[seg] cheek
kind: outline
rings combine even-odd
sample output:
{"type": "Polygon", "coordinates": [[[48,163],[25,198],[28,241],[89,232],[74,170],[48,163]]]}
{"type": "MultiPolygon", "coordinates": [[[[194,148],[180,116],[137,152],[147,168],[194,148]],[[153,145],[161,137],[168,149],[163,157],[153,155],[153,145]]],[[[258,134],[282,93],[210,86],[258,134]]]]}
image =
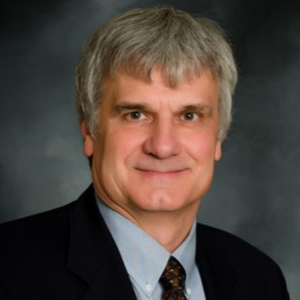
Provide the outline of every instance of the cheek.
{"type": "Polygon", "coordinates": [[[185,138],[184,148],[188,155],[192,157],[195,160],[201,162],[210,161],[214,161],[217,147],[217,143],[215,138],[213,135],[206,133],[208,134],[197,134],[193,136],[189,136],[186,140],[185,138]]]}
{"type": "Polygon", "coordinates": [[[140,151],[143,139],[139,135],[133,134],[133,131],[127,131],[121,130],[117,131],[109,132],[105,140],[104,151],[104,155],[103,159],[111,165],[118,165],[116,166],[121,167],[126,164],[126,160],[136,153],[140,151]]]}
{"type": "Polygon", "coordinates": [[[115,199],[115,201],[122,202],[127,201],[128,195],[132,193],[132,189],[136,189],[137,185],[133,184],[134,177],[132,175],[132,161],[136,161],[138,156],[140,157],[142,141],[143,139],[129,131],[120,130],[108,133],[105,143],[102,159],[101,174],[102,183],[107,194],[111,199],[115,199]]]}

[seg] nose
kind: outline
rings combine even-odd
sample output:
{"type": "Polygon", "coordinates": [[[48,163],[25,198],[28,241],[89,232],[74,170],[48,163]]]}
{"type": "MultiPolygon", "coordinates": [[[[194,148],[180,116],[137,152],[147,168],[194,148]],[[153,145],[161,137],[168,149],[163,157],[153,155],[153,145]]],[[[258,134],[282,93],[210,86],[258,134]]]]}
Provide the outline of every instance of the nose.
{"type": "Polygon", "coordinates": [[[176,134],[176,125],[170,120],[164,119],[156,120],[149,130],[149,134],[144,144],[144,152],[159,159],[165,159],[179,154],[180,150],[180,142],[176,134]]]}

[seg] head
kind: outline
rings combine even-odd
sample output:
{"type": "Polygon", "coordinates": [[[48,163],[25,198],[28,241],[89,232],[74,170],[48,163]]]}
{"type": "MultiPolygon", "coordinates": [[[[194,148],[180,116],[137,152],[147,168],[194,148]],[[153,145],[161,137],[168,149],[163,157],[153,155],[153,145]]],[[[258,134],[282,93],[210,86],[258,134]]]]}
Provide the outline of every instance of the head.
{"type": "Polygon", "coordinates": [[[92,164],[93,182],[97,194],[107,205],[139,224],[155,213],[155,223],[160,215],[164,221],[166,216],[177,216],[172,219],[177,221],[179,216],[183,216],[183,223],[189,223],[194,218],[200,202],[210,186],[213,175],[214,162],[221,158],[221,143],[225,138],[231,119],[231,97],[236,81],[236,70],[231,51],[220,30],[214,23],[205,19],[197,19],[184,12],[169,8],[134,9],[110,21],[93,34],[84,47],[77,67],[76,76],[77,106],[82,128],[85,155],[93,158],[92,164]]]}
{"type": "Polygon", "coordinates": [[[220,124],[218,137],[222,142],[225,138],[231,122],[232,96],[237,80],[237,72],[231,49],[219,27],[212,21],[202,18],[195,18],[185,12],[171,8],[149,8],[147,9],[134,9],[117,17],[101,27],[91,36],[83,48],[76,70],[75,84],[76,88],[76,104],[80,122],[85,121],[90,132],[95,139],[99,121],[99,117],[102,104],[105,79],[114,77],[120,71],[134,77],[147,81],[151,81],[151,74],[154,68],[159,66],[166,76],[168,85],[174,89],[183,77],[192,78],[199,75],[203,69],[208,68],[218,83],[220,91],[218,105],[220,124]]]}

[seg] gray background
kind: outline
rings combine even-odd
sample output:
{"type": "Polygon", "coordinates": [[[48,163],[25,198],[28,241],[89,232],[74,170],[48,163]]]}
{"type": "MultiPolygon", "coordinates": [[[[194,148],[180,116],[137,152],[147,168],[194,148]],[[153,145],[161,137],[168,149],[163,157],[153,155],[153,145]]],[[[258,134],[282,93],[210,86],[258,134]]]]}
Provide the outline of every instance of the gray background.
{"type": "Polygon", "coordinates": [[[223,160],[217,164],[213,187],[203,202],[199,214],[199,220],[236,234],[270,255],[279,263],[286,277],[292,299],[300,299],[299,279],[300,275],[300,225],[299,218],[300,164],[299,160],[300,152],[300,10],[297,4],[288,1],[280,2],[258,0],[240,1],[236,0],[136,1],[132,0],[38,1],[1,1],[0,66],[0,129],[1,139],[0,162],[0,222],[11,220],[59,206],[76,199],[89,183],[91,179],[87,162],[82,153],[80,135],[74,107],[73,80],[73,71],[81,46],[89,34],[110,18],[132,7],[169,4],[193,13],[199,13],[220,23],[226,30],[233,46],[240,73],[239,83],[234,99],[235,110],[233,127],[223,149],[223,160]]]}

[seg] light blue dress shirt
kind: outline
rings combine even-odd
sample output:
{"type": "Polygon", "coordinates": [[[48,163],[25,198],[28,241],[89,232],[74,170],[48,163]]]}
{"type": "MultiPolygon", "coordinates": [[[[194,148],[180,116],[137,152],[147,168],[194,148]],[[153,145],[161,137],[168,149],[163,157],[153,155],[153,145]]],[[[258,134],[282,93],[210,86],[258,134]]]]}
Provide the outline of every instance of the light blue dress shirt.
{"type": "Polygon", "coordinates": [[[115,241],[120,252],[128,273],[138,300],[161,300],[162,288],[159,282],[160,277],[169,259],[170,255],[174,256],[183,266],[186,272],[185,294],[188,300],[205,300],[204,292],[201,279],[200,274],[195,261],[196,241],[196,220],[188,236],[182,244],[171,254],[161,245],[137,226],[119,214],[108,207],[98,199],[97,203],[103,217],[115,241]]]}

